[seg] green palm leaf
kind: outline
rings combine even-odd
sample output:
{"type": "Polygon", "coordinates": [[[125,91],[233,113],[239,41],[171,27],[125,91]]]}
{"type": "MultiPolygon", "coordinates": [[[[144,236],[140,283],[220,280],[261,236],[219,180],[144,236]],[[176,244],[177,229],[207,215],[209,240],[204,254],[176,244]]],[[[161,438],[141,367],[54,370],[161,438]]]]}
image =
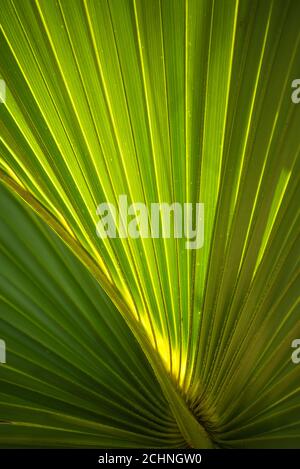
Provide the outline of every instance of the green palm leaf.
{"type": "MultiPolygon", "coordinates": [[[[54,392],[61,393],[60,425],[64,425],[65,441],[52,415],[43,431],[50,444],[80,444],[68,431],[85,433],[84,444],[97,446],[101,436],[103,445],[175,445],[240,447],[300,445],[299,396],[299,370],[290,360],[292,340],[299,335],[299,229],[299,111],[291,101],[291,81],[300,74],[299,2],[230,0],[92,1],[1,1],[5,12],[1,21],[0,72],[7,85],[6,103],[1,104],[0,172],[2,181],[53,228],[109,295],[114,307],[84,269],[46,227],[22,214],[19,226],[38,226],[27,240],[25,252],[16,249],[18,242],[7,229],[17,222],[12,214],[4,225],[4,250],[1,317],[10,317],[2,333],[16,338],[15,356],[27,349],[28,362],[37,360],[35,341],[43,342],[40,329],[31,329],[34,320],[51,322],[52,332],[46,343],[50,351],[61,340],[57,353],[64,362],[63,375],[67,382],[73,376],[78,387],[88,370],[88,352],[101,362],[102,338],[90,330],[84,335],[81,321],[93,322],[92,331],[100,331],[104,320],[116,336],[106,341],[109,372],[104,382],[102,364],[89,382],[83,401],[69,398],[74,410],[63,405],[67,392],[63,385],[54,392]],[[203,202],[205,207],[204,248],[187,251],[184,238],[98,239],[96,206],[105,201],[117,204],[119,194],[126,194],[129,203],[176,202],[203,202]],[[34,283],[59,275],[55,282],[63,291],[58,298],[53,287],[48,293],[51,306],[42,303],[40,290],[28,285],[29,297],[39,304],[39,312],[21,295],[25,258],[34,283]],[[71,290],[72,275],[85,278],[87,292],[81,288],[83,304],[77,314],[68,303],[78,304],[71,290]],[[38,268],[31,261],[34,242],[44,244],[51,238],[51,248],[43,250],[38,268]],[[111,384],[113,374],[121,374],[127,393],[121,399],[117,384],[111,384]],[[146,396],[148,382],[153,396],[141,415],[139,409],[146,396]],[[130,330],[120,333],[122,320],[116,317],[115,306],[130,330]],[[106,409],[105,389],[116,393],[106,409]],[[62,261],[49,267],[48,262],[59,251],[62,261]],[[6,281],[10,271],[15,285],[11,291],[6,281]],[[77,367],[71,360],[82,344],[77,367]],[[23,316],[27,329],[18,339],[23,316]],[[62,317],[55,311],[57,305],[64,305],[62,317]],[[122,376],[132,359],[136,366],[122,376]],[[134,416],[129,417],[125,396],[134,416]],[[64,333],[54,325],[60,319],[64,333]],[[95,391],[95,379],[99,380],[99,391],[95,391]],[[153,410],[152,403],[165,403],[153,410]]],[[[21,385],[24,375],[32,376],[28,363],[16,361],[13,369],[0,367],[8,390],[21,385]]],[[[31,393],[12,408],[3,397],[5,421],[27,421],[26,408],[35,399],[31,393]]],[[[7,423],[2,431],[23,444],[35,429],[33,420],[24,432],[7,423]]],[[[49,370],[42,386],[51,386],[50,360],[42,361],[36,364],[49,370]]],[[[36,408],[36,424],[49,420],[36,408]]],[[[41,387],[41,399],[46,398],[46,388],[41,387]]]]}
{"type": "Polygon", "coordinates": [[[1,272],[0,289],[1,333],[6,337],[9,361],[1,370],[0,414],[4,424],[0,425],[1,444],[21,444],[42,445],[46,444],[112,446],[136,444],[147,446],[183,444],[183,440],[153,373],[138,345],[116,309],[88,273],[62,244],[58,238],[10,196],[4,188],[0,188],[1,197],[0,201],[1,213],[11,213],[10,223],[1,217],[1,272]]]}

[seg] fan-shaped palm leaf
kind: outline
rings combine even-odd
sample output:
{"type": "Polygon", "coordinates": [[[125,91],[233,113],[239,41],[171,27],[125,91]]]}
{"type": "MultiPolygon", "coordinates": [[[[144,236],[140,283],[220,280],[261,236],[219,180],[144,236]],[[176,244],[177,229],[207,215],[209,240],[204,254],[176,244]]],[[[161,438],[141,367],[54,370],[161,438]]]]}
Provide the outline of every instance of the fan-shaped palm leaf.
{"type": "MultiPolygon", "coordinates": [[[[1,1],[5,11],[1,22],[0,71],[7,84],[6,102],[0,106],[1,120],[0,162],[2,180],[42,217],[59,235],[99,282],[119,310],[147,358],[174,417],[167,411],[153,424],[161,432],[170,421],[170,435],[162,436],[161,444],[185,442],[193,446],[290,446],[300,443],[300,420],[294,418],[299,408],[299,370],[290,360],[290,343],[299,333],[299,255],[299,111],[290,98],[292,80],[300,73],[299,2],[230,0],[76,1],[1,1]],[[203,249],[186,250],[185,239],[98,238],[95,227],[98,220],[95,207],[104,200],[117,204],[119,194],[126,194],[129,202],[205,203],[205,239],[203,249]]],[[[96,352],[90,338],[82,338],[77,330],[76,338],[96,352]]],[[[138,383],[154,378],[148,369],[146,378],[135,376],[138,383]]],[[[84,314],[92,320],[96,313],[89,309],[84,314]]],[[[154,380],[155,397],[163,399],[154,380]]],[[[135,386],[129,377],[126,382],[133,392],[135,386]]],[[[141,354],[134,349],[127,354],[134,356],[141,354]]],[[[136,401],[145,397],[141,391],[136,401]]]]}

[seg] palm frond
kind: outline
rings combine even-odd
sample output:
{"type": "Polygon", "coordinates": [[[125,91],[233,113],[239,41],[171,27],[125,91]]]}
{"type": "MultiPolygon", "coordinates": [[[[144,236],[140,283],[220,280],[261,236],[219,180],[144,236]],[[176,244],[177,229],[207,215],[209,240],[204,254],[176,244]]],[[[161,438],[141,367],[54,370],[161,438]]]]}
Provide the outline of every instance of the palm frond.
{"type": "MultiPolygon", "coordinates": [[[[299,408],[299,372],[290,359],[290,343],[299,333],[299,139],[300,112],[290,99],[291,81],[300,74],[300,40],[299,23],[300,5],[298,1],[188,0],[37,1],[1,0],[5,11],[1,23],[0,72],[7,84],[7,100],[0,106],[1,124],[0,157],[1,179],[52,227],[100,283],[115,305],[146,355],[166,399],[177,423],[173,443],[185,441],[192,446],[291,446],[300,443],[300,419],[294,418],[299,408]],[[186,250],[185,239],[98,238],[95,229],[98,219],[95,208],[103,201],[116,204],[120,194],[127,194],[129,203],[142,202],[149,206],[153,202],[203,202],[205,207],[205,234],[203,249],[186,250]]],[[[63,269],[59,284],[65,282],[63,269]]]]}

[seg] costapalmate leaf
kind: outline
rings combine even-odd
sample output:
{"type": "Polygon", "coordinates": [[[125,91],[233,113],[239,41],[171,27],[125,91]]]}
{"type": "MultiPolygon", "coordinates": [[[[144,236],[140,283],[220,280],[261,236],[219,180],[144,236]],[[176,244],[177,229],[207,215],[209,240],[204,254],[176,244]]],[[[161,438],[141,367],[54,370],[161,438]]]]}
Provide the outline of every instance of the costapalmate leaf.
{"type": "MultiPolygon", "coordinates": [[[[27,207],[31,207],[71,250],[71,255],[47,228],[37,224],[36,243],[42,242],[43,229],[72,266],[66,272],[62,265],[53,265],[51,273],[60,289],[68,288],[68,299],[54,288],[47,294],[48,305],[39,297],[39,311],[21,295],[24,267],[19,256],[25,256],[33,284],[49,275],[50,251],[41,252],[38,271],[35,267],[34,236],[21,251],[16,238],[5,248],[15,223],[12,212],[3,217],[3,251],[10,260],[0,265],[2,278],[13,272],[15,288],[6,281],[2,289],[1,317],[9,317],[10,331],[15,337],[14,354],[29,353],[28,361],[42,360],[37,348],[39,329],[30,328],[22,335],[22,320],[67,322],[52,331],[47,347],[57,349],[66,380],[72,376],[79,387],[83,374],[93,374],[87,354],[92,351],[98,361],[105,349],[100,339],[73,319],[95,321],[99,314],[84,303],[78,314],[71,307],[60,314],[56,301],[76,303],[76,292],[67,286],[69,275],[95,278],[102,290],[93,283],[91,294],[81,293],[95,304],[109,304],[101,309],[111,330],[126,328],[126,340],[116,332],[114,339],[106,339],[117,361],[108,362],[111,375],[119,372],[119,360],[131,370],[130,359],[144,363],[125,377],[128,409],[115,389],[116,384],[97,382],[105,367],[85,384],[85,396],[67,400],[69,408],[57,407],[66,432],[65,439],[50,415],[45,418],[37,405],[36,422],[27,420],[26,408],[34,402],[43,402],[47,393],[44,387],[39,398],[20,391],[27,379],[35,380],[35,370],[18,360],[6,381],[6,395],[14,395],[19,405],[4,399],[5,420],[15,423],[1,428],[0,442],[26,445],[38,438],[37,426],[44,422],[43,439],[49,445],[80,445],[78,433],[85,433],[84,444],[97,446],[101,435],[103,446],[184,445],[199,447],[288,447],[300,445],[299,394],[299,368],[291,361],[291,342],[300,335],[299,302],[299,141],[300,109],[291,99],[293,80],[300,76],[299,2],[295,0],[177,0],[88,0],[31,1],[1,0],[0,73],[6,84],[6,101],[0,104],[0,179],[27,207]],[[98,204],[105,202],[116,205],[120,195],[126,193],[129,203],[204,203],[204,245],[199,249],[186,249],[186,238],[99,238],[96,232],[98,204]],[[149,385],[152,391],[152,402],[165,403],[154,411],[146,406],[140,415],[149,385]],[[100,408],[93,428],[89,422],[95,418],[82,411],[89,401],[87,412],[100,408]],[[111,388],[110,405],[117,407],[110,411],[101,397],[111,388]],[[82,346],[79,364],[70,363],[78,347],[77,340],[82,346]],[[104,311],[112,310],[123,318],[109,319],[104,311]]],[[[20,231],[32,225],[25,215],[18,225],[20,231]]],[[[51,387],[53,376],[47,373],[42,384],[51,387]]],[[[9,363],[0,369],[1,377],[10,371],[9,363]]],[[[27,292],[36,304],[35,294],[28,285],[27,292]]],[[[64,393],[64,381],[54,392],[64,393]]]]}

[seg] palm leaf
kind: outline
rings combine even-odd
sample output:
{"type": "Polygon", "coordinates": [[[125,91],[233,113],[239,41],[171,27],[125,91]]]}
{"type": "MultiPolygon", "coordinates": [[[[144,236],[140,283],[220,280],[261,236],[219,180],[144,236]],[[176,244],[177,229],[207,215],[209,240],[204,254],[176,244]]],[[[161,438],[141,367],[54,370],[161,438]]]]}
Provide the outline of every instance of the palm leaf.
{"type": "MultiPolygon", "coordinates": [[[[300,34],[298,24],[299,2],[230,0],[149,1],[35,1],[17,2],[1,0],[6,12],[1,23],[0,72],[7,84],[7,100],[0,106],[1,120],[0,162],[2,180],[58,234],[101,285],[121,314],[141,348],[126,352],[140,358],[142,349],[153,370],[156,396],[167,400],[171,413],[160,419],[172,421],[172,437],[162,437],[161,444],[186,442],[190,446],[292,446],[300,442],[300,420],[294,419],[299,406],[299,372],[290,359],[290,343],[299,333],[299,263],[295,253],[299,254],[299,137],[299,112],[290,99],[291,82],[299,73],[300,34]],[[117,204],[119,194],[126,194],[130,202],[203,202],[205,206],[205,241],[202,250],[186,250],[185,239],[98,239],[95,228],[97,221],[96,206],[104,200],[117,204]]],[[[90,347],[90,337],[82,338],[78,329],[76,337],[90,347]]],[[[42,258],[46,275],[49,253],[42,258]]],[[[92,319],[96,313],[88,310],[85,314],[92,319]]],[[[49,442],[60,436],[50,433],[49,442]]],[[[59,281],[65,282],[63,269],[59,281]]]]}
{"type": "Polygon", "coordinates": [[[12,198],[4,188],[0,187],[1,214],[10,213],[10,222],[1,216],[1,269],[0,294],[1,334],[5,336],[7,344],[8,363],[1,370],[0,416],[4,422],[0,426],[1,444],[61,445],[129,446],[135,443],[142,446],[180,445],[184,442],[167,403],[143,353],[116,309],[87,271],[54,234],[12,198]]]}

